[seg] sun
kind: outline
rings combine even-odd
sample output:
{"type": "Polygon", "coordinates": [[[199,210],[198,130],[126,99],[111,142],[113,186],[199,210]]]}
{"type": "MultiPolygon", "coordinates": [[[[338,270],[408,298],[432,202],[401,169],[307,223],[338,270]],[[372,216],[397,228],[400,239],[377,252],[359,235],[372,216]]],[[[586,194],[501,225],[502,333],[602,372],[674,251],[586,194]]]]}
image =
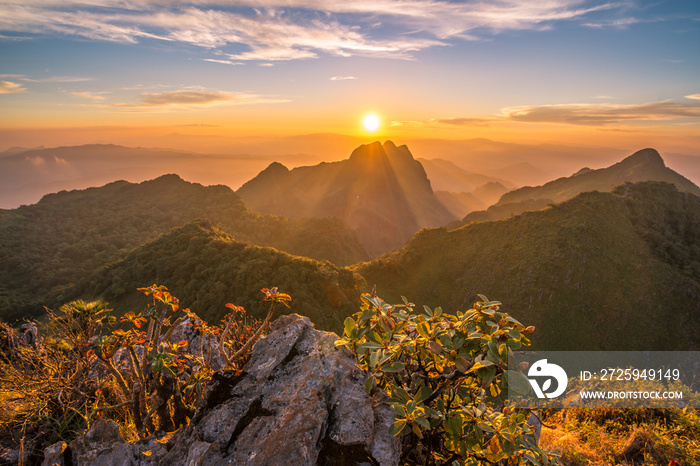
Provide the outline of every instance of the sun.
{"type": "Polygon", "coordinates": [[[363,122],[363,126],[367,132],[375,132],[380,126],[380,120],[378,116],[374,113],[370,113],[364,117],[363,122]]]}

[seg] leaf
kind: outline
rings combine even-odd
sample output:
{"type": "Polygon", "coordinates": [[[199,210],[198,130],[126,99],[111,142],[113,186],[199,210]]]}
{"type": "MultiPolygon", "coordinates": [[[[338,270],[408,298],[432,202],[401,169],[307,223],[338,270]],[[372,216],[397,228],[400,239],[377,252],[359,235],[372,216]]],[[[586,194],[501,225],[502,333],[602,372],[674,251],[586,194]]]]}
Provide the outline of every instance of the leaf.
{"type": "Polygon", "coordinates": [[[381,349],[384,347],[380,344],[375,342],[367,341],[358,345],[358,348],[367,349],[381,349]]]}
{"type": "Polygon", "coordinates": [[[431,338],[430,337],[430,334],[429,329],[427,324],[423,322],[420,322],[416,327],[416,329],[420,335],[427,339],[431,338]]]}
{"type": "Polygon", "coordinates": [[[468,361],[464,358],[458,356],[455,361],[456,367],[458,371],[462,372],[466,372],[468,371],[470,366],[468,361]]]}
{"type": "Polygon", "coordinates": [[[462,434],[462,429],[463,421],[461,416],[457,415],[449,418],[445,424],[445,428],[454,435],[459,436],[462,434]]]}
{"type": "Polygon", "coordinates": [[[423,384],[414,397],[413,400],[417,403],[421,402],[425,400],[430,397],[433,393],[433,390],[428,386],[423,384]]]}
{"type": "Polygon", "coordinates": [[[389,434],[393,436],[396,436],[402,431],[406,424],[406,420],[404,419],[400,419],[395,422],[390,426],[389,430],[389,434]]]}
{"type": "Polygon", "coordinates": [[[528,394],[531,390],[531,386],[528,380],[522,372],[518,371],[510,370],[506,370],[506,379],[508,386],[509,390],[522,395],[528,394]]]}
{"type": "Polygon", "coordinates": [[[401,416],[406,416],[407,412],[406,411],[405,406],[402,405],[398,403],[392,403],[390,406],[391,411],[395,413],[396,415],[401,416]]]}
{"type": "Polygon", "coordinates": [[[399,372],[405,369],[405,365],[401,362],[395,361],[381,368],[385,372],[399,372]]]}
{"type": "Polygon", "coordinates": [[[344,322],[344,334],[349,337],[352,330],[355,325],[355,321],[351,317],[347,317],[344,322]]]}
{"type": "Polygon", "coordinates": [[[396,395],[400,399],[405,402],[409,402],[412,399],[408,393],[403,387],[397,386],[395,387],[394,387],[392,391],[392,395],[396,395]]]}
{"type": "Polygon", "coordinates": [[[372,374],[371,377],[370,375],[365,383],[365,390],[368,395],[370,394],[374,385],[375,378],[372,374]]]}
{"type": "Polygon", "coordinates": [[[492,364],[494,363],[488,360],[484,360],[479,362],[475,362],[473,366],[467,371],[470,372],[470,373],[482,368],[490,366],[494,365],[492,364]]]}
{"type": "Polygon", "coordinates": [[[414,420],[415,423],[426,429],[430,429],[431,428],[430,423],[428,420],[422,417],[416,417],[414,420]]]}
{"type": "Polygon", "coordinates": [[[442,346],[438,343],[434,341],[430,341],[428,346],[431,351],[436,354],[440,354],[442,351],[442,346]]]}
{"type": "Polygon", "coordinates": [[[501,449],[500,443],[497,436],[495,435],[494,435],[489,443],[489,448],[492,453],[495,454],[500,453],[501,449]]]}
{"type": "Polygon", "coordinates": [[[424,438],[423,437],[423,435],[418,425],[414,423],[414,424],[411,425],[412,430],[416,436],[420,439],[424,438]]]}

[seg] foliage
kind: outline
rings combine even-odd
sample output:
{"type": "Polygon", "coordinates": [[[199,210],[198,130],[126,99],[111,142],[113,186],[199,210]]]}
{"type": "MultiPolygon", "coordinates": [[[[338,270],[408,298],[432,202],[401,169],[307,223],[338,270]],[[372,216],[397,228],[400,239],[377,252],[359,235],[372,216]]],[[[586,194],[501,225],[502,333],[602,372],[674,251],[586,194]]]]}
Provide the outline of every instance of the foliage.
{"type": "Polygon", "coordinates": [[[7,409],[0,412],[0,434],[12,437],[16,443],[24,444],[29,435],[38,450],[59,440],[70,441],[75,435],[84,431],[96,418],[107,417],[119,422],[126,438],[136,439],[158,430],[171,431],[189,422],[214,369],[212,363],[214,352],[219,353],[227,370],[235,370],[243,365],[249,356],[251,346],[264,332],[276,305],[286,305],[292,298],[274,288],[262,290],[264,294],[262,302],[269,303],[267,318],[262,322],[246,315],[244,307],[226,304],[232,311],[220,325],[210,326],[190,310],[180,308],[179,301],[163,286],[152,285],[138,290],[151,298],[149,304],[139,313],[129,312],[123,315],[118,326],[105,303],[76,301],[62,306],[58,312],[49,311],[48,337],[36,339],[37,329],[32,326],[34,338],[28,338],[4,323],[0,329],[0,398],[7,409]],[[189,340],[172,341],[173,332],[186,325],[193,330],[199,345],[189,348],[189,340]]]}
{"type": "Polygon", "coordinates": [[[271,248],[261,248],[240,241],[204,221],[198,221],[172,231],[134,250],[123,260],[110,265],[77,285],[75,293],[70,298],[85,297],[105,299],[118,308],[134,308],[141,298],[133,290],[145,283],[161,283],[197,311],[200,317],[210,322],[218,322],[225,313],[226,295],[237,296],[237,305],[245,307],[253,317],[263,320],[266,312],[257,305],[260,299],[258,291],[272,281],[282,289],[291,291],[295,298],[288,311],[282,305],[274,312],[292,312],[309,317],[319,329],[341,332],[343,319],[357,310],[353,301],[359,300],[359,289],[365,282],[350,270],[277,251],[271,248]]]}
{"type": "Polygon", "coordinates": [[[534,440],[533,430],[527,423],[529,411],[508,406],[507,359],[510,352],[530,343],[526,335],[534,331],[533,327],[526,327],[499,309],[500,304],[483,297],[470,310],[452,315],[427,307],[420,313],[414,311],[414,305],[403,298],[403,305],[390,305],[373,295],[363,294],[361,312],[346,319],[343,337],[336,342],[336,346],[346,346],[358,355],[359,366],[370,373],[366,386],[368,393],[377,387],[389,394],[388,402],[397,419],[390,429],[390,434],[403,436],[403,464],[452,464],[485,465],[507,460],[509,464],[553,464],[552,457],[538,448],[534,440]]]}
{"type": "Polygon", "coordinates": [[[700,285],[700,198],[664,183],[649,182],[627,185],[613,193],[588,192],[550,208],[501,221],[472,223],[455,230],[439,229],[423,230],[401,249],[354,267],[370,284],[376,283],[378,292],[388,300],[396,300],[409,289],[414,300],[433,306],[439,304],[447,311],[453,312],[475,299],[475,289],[497,297],[507,306],[518,306],[518,319],[527,316],[528,323],[539,328],[532,347],[544,350],[686,350],[700,345],[700,315],[697,311],[700,285]]]}
{"type": "Polygon", "coordinates": [[[133,249],[171,230],[203,217],[240,240],[342,265],[366,259],[367,255],[353,231],[339,220],[333,218],[295,219],[261,214],[248,210],[239,196],[225,186],[204,186],[184,181],[174,174],[137,184],[119,181],[101,187],[46,195],[38,204],[0,211],[0,317],[9,322],[22,317],[43,315],[43,306],[55,307],[70,300],[74,285],[108,264],[123,258],[133,249]]]}

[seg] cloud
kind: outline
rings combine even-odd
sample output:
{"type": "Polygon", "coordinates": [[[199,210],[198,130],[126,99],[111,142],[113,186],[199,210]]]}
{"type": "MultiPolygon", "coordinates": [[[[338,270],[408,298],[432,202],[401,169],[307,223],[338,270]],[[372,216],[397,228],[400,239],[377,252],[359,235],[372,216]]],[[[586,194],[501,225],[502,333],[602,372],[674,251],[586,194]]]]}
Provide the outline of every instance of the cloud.
{"type": "Polygon", "coordinates": [[[27,82],[40,83],[68,83],[89,81],[94,78],[81,77],[69,76],[57,76],[42,78],[35,78],[29,77],[25,75],[19,74],[0,74],[0,78],[4,78],[15,79],[27,82]]]}
{"type": "Polygon", "coordinates": [[[204,61],[223,64],[232,65],[244,65],[244,62],[238,61],[227,60],[217,59],[201,59],[204,61]]]}
{"type": "Polygon", "coordinates": [[[107,92],[95,92],[83,91],[81,92],[69,92],[70,95],[77,97],[91,100],[94,102],[104,101],[106,99],[101,95],[107,92]]]}
{"type": "Polygon", "coordinates": [[[512,121],[547,123],[556,123],[591,126],[606,125],[625,121],[646,120],[668,120],[680,118],[700,118],[700,103],[680,103],[668,100],[664,101],[639,104],[569,104],[513,107],[502,109],[502,116],[512,121]]]}
{"type": "Polygon", "coordinates": [[[23,93],[28,90],[20,84],[9,81],[0,81],[0,94],[10,94],[23,93]]]}
{"type": "Polygon", "coordinates": [[[20,79],[28,82],[43,83],[70,83],[90,81],[94,78],[83,77],[67,76],[58,76],[43,78],[31,78],[26,76],[20,79]]]}
{"type": "Polygon", "coordinates": [[[475,126],[484,127],[489,126],[494,121],[499,120],[495,118],[463,117],[453,118],[436,118],[425,121],[408,120],[400,121],[392,121],[390,126],[394,127],[413,128],[419,128],[447,126],[475,126]]]}
{"type": "Polygon", "coordinates": [[[685,98],[690,99],[696,100],[700,100],[700,94],[693,94],[691,95],[686,95],[685,98]]]}
{"type": "Polygon", "coordinates": [[[334,76],[329,78],[332,81],[355,80],[359,79],[358,78],[353,76],[334,76]]]}
{"type": "Polygon", "coordinates": [[[461,126],[488,126],[494,119],[484,118],[463,118],[454,118],[438,119],[430,120],[436,123],[444,125],[461,126]]]}
{"type": "Polygon", "coordinates": [[[192,0],[188,1],[104,0],[77,1],[63,0],[5,0],[0,6],[0,30],[15,33],[83,37],[93,40],[134,43],[147,39],[189,44],[218,51],[233,62],[254,60],[267,61],[314,59],[323,54],[338,56],[372,56],[412,59],[414,53],[431,47],[451,45],[457,41],[482,39],[505,31],[551,29],[556,23],[578,21],[593,24],[589,16],[603,10],[612,22],[629,23],[631,19],[616,14],[624,10],[624,3],[607,3],[601,0],[548,0],[511,0],[454,2],[446,0],[239,0],[234,2],[222,0],[192,0]],[[241,51],[224,54],[223,49],[232,46],[241,51]]]}
{"type": "Polygon", "coordinates": [[[240,105],[244,104],[279,103],[287,102],[287,100],[272,98],[249,93],[235,93],[215,91],[187,90],[174,91],[158,93],[141,93],[139,97],[139,101],[134,103],[118,103],[112,104],[113,107],[130,108],[139,109],[173,107],[200,107],[221,104],[233,104],[240,105]]]}

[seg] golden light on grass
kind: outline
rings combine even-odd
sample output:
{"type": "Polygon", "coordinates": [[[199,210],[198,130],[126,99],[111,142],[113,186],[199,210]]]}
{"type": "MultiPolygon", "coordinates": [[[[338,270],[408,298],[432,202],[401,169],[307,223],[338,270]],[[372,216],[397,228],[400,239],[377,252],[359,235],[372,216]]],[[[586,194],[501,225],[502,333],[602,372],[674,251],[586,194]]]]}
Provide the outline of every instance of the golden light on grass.
{"type": "Polygon", "coordinates": [[[363,125],[364,129],[368,132],[375,132],[380,126],[380,120],[378,116],[374,113],[370,113],[365,116],[363,120],[363,125]]]}

